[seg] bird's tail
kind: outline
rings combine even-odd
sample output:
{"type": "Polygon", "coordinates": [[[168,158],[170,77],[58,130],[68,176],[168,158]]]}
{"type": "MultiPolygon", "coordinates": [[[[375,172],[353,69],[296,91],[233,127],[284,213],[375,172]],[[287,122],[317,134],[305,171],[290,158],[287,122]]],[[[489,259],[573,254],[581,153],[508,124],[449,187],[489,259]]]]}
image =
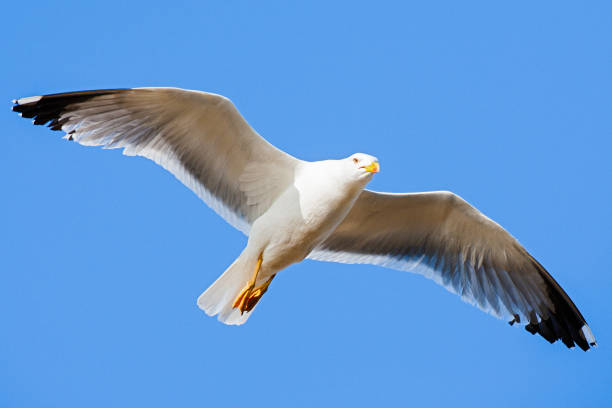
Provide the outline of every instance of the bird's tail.
{"type": "Polygon", "coordinates": [[[253,261],[247,257],[241,255],[225,271],[207,290],[200,295],[197,302],[198,306],[210,316],[218,315],[218,320],[229,325],[241,325],[247,320],[252,310],[243,312],[238,308],[234,308],[234,303],[242,290],[247,284],[254,270],[257,260],[253,261]]]}

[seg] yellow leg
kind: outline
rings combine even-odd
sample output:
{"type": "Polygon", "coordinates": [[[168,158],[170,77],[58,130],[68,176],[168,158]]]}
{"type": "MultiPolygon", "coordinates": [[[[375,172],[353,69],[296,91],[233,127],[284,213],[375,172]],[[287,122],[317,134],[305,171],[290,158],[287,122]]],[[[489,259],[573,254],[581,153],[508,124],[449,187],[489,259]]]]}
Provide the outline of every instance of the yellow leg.
{"type": "Polygon", "coordinates": [[[260,255],[257,262],[254,272],[246,287],[242,290],[235,300],[233,307],[235,308],[239,308],[242,313],[251,311],[255,306],[259,300],[267,290],[268,287],[275,275],[271,277],[263,284],[255,288],[255,284],[257,281],[258,275],[262,262],[262,255],[260,255]]]}

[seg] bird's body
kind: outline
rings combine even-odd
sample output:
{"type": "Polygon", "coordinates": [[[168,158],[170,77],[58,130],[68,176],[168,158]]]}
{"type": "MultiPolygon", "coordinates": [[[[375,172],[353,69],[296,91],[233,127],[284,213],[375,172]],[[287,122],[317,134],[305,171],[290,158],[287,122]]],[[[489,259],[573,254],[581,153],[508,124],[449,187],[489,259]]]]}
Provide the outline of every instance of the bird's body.
{"type": "Polygon", "coordinates": [[[334,167],[332,161],[303,163],[297,172],[294,183],[287,188],[265,213],[254,222],[251,228],[247,249],[252,248],[263,253],[262,271],[264,276],[269,276],[294,263],[300,262],[333,231],[346,215],[365,184],[349,182],[340,178],[324,178],[322,183],[312,183],[309,176],[334,167]]]}
{"type": "Polygon", "coordinates": [[[170,171],[227,221],[249,237],[242,253],[198,299],[198,306],[226,324],[243,324],[278,272],[305,258],[346,263],[366,263],[422,273],[469,302],[498,317],[525,324],[528,331],[538,333],[551,342],[561,339],[569,348],[578,345],[585,350],[595,344],[595,339],[581,314],[566,293],[542,266],[505,230],[455,194],[448,192],[397,194],[379,193],[364,189],[380,165],[375,157],[358,153],[345,159],[310,162],[300,160],[270,145],[252,129],[228,99],[216,94],[170,88],[137,88],[78,92],[23,98],[15,101],[13,109],[38,124],[48,123],[52,129],[66,131],[66,138],[82,144],[124,149],[124,154],[145,156],[170,171]]]}
{"type": "Polygon", "coordinates": [[[242,323],[249,315],[232,311],[230,302],[238,295],[237,289],[242,289],[228,279],[237,274],[236,279],[246,282],[261,256],[261,261],[254,286],[260,286],[272,278],[280,271],[304,259],[331,234],[347,215],[373,173],[356,174],[353,170],[353,159],[375,161],[371,156],[357,154],[346,160],[330,160],[314,162],[300,162],[295,168],[293,182],[282,192],[265,213],[255,220],[250,229],[247,245],[241,255],[219,280],[219,287],[215,284],[199,298],[198,304],[210,314],[221,313],[221,318],[228,323],[242,323]],[[224,295],[224,302],[214,295],[218,291],[224,295]],[[223,309],[231,317],[223,318],[223,309]]]}

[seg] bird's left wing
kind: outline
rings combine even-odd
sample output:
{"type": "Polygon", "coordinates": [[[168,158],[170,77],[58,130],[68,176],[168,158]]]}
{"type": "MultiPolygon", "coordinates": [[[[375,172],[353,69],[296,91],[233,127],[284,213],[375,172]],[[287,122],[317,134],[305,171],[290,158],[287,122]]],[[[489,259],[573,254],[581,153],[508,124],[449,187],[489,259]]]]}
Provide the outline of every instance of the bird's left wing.
{"type": "Polygon", "coordinates": [[[422,273],[469,302],[498,317],[512,319],[511,323],[522,322],[528,323],[526,327],[533,334],[538,333],[551,342],[561,339],[569,348],[576,344],[585,350],[595,344],[595,340],[582,315],[566,293],[550,275],[509,233],[458,196],[449,192],[437,192],[406,194],[386,194],[364,190],[345,219],[327,239],[309,255],[310,259],[348,263],[366,263],[422,273]]]}
{"type": "Polygon", "coordinates": [[[134,88],[73,92],[23,98],[14,101],[13,110],[28,118],[33,118],[36,125],[49,123],[50,129],[64,131],[67,138],[82,144],[124,149],[124,154],[148,157],[171,172],[228,222],[247,235],[253,221],[265,211],[293,180],[294,169],[299,161],[271,145],[252,129],[228,98],[215,94],[172,88],[134,88]]]}

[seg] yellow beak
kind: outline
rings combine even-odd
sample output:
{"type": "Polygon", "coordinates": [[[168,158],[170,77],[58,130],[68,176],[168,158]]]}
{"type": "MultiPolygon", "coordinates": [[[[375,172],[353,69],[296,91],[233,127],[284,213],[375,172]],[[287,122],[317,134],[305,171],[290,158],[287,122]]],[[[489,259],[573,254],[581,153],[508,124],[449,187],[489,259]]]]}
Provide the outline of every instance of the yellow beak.
{"type": "Polygon", "coordinates": [[[365,172],[378,173],[380,170],[380,166],[378,162],[376,161],[367,166],[363,166],[363,168],[367,171],[365,172]]]}

